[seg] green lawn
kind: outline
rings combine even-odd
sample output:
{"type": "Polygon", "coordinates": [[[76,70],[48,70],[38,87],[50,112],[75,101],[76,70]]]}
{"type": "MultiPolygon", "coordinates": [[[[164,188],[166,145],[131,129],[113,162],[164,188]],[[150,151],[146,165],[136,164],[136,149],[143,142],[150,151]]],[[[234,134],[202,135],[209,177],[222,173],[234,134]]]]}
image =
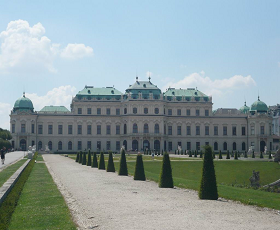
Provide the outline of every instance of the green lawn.
{"type": "Polygon", "coordinates": [[[27,229],[34,229],[38,230],[43,229],[77,229],[71,218],[71,216],[67,206],[64,200],[52,178],[47,169],[44,163],[36,163],[28,179],[25,184],[22,192],[17,206],[13,214],[9,228],[10,230],[27,229]]]}
{"type": "Polygon", "coordinates": [[[14,164],[11,165],[6,168],[0,172],[0,187],[17,171],[24,163],[25,161],[26,163],[26,159],[23,159],[19,161],[14,164]]]}

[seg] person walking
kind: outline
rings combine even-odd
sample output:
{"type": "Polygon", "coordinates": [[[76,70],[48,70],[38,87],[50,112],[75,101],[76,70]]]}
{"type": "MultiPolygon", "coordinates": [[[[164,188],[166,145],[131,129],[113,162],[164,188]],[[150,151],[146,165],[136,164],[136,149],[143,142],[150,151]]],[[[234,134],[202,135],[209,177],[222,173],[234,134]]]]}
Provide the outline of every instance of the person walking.
{"type": "Polygon", "coordinates": [[[2,164],[4,164],[5,158],[5,152],[2,148],[1,151],[1,158],[2,164]]]}

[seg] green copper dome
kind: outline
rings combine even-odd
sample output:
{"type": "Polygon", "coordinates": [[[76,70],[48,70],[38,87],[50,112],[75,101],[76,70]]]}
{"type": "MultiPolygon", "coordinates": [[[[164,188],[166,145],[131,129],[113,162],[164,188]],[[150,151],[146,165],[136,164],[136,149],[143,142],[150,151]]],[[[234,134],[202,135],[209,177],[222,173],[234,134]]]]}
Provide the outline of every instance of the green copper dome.
{"type": "Polygon", "coordinates": [[[267,106],[264,102],[260,101],[259,97],[258,96],[258,100],[251,105],[251,111],[262,112],[266,112],[268,111],[268,107],[267,106]]]}
{"type": "Polygon", "coordinates": [[[247,114],[248,113],[250,109],[246,104],[246,103],[245,101],[244,106],[243,106],[238,110],[242,113],[247,114]]]}
{"type": "Polygon", "coordinates": [[[20,98],[15,102],[14,107],[14,111],[17,110],[29,110],[33,111],[34,107],[33,108],[33,104],[31,100],[25,97],[25,93],[24,92],[23,97],[20,98]]]}

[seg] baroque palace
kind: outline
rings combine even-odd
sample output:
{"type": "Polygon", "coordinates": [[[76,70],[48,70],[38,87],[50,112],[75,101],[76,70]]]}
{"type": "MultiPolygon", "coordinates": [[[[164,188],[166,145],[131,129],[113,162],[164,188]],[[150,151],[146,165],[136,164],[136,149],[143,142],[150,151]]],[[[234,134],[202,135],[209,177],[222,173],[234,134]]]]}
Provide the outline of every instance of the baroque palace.
{"type": "Polygon", "coordinates": [[[212,97],[206,95],[195,88],[181,89],[170,88],[163,92],[151,82],[150,76],[148,81],[139,81],[136,76],[136,82],[128,87],[124,94],[113,87],[97,88],[88,85],[76,95],[72,100],[70,112],[65,106],[46,106],[39,111],[34,111],[32,101],[24,96],[16,101],[10,115],[10,128],[12,135],[12,148],[26,150],[28,146],[36,145],[38,150],[45,150],[47,146],[51,152],[75,152],[79,150],[89,149],[93,151],[104,150],[119,151],[123,145],[127,150],[140,151],[145,149],[175,151],[180,145],[183,150],[199,150],[205,145],[211,145],[215,151],[248,151],[250,146],[257,152],[264,151],[266,145],[267,150],[273,150],[273,142],[272,127],[273,117],[269,114],[267,105],[259,99],[249,107],[245,105],[239,109],[226,109],[222,108],[212,111],[212,97]]]}

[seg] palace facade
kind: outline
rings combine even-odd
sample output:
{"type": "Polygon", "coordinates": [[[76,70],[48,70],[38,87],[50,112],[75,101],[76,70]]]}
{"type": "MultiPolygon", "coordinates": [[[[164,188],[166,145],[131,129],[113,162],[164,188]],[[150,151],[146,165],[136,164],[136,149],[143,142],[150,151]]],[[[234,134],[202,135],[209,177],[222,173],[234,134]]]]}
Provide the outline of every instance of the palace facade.
{"type": "Polygon", "coordinates": [[[181,89],[170,88],[163,92],[150,81],[139,81],[136,77],[136,82],[128,87],[124,94],[113,87],[96,88],[92,86],[85,86],[72,100],[70,112],[65,106],[45,106],[41,111],[35,111],[31,100],[23,96],[16,101],[10,115],[10,128],[12,136],[12,146],[17,149],[25,150],[27,146],[36,145],[38,150],[45,150],[47,145],[51,152],[74,152],[90,148],[92,151],[105,150],[119,151],[122,146],[129,150],[140,151],[144,149],[175,151],[180,145],[183,150],[199,150],[205,145],[211,145],[215,151],[247,151],[250,146],[258,152],[264,151],[265,147],[269,150],[273,150],[272,117],[269,113],[267,105],[258,99],[249,108],[246,104],[239,109],[220,108],[214,111],[212,109],[212,97],[206,95],[195,88],[181,89]]]}

